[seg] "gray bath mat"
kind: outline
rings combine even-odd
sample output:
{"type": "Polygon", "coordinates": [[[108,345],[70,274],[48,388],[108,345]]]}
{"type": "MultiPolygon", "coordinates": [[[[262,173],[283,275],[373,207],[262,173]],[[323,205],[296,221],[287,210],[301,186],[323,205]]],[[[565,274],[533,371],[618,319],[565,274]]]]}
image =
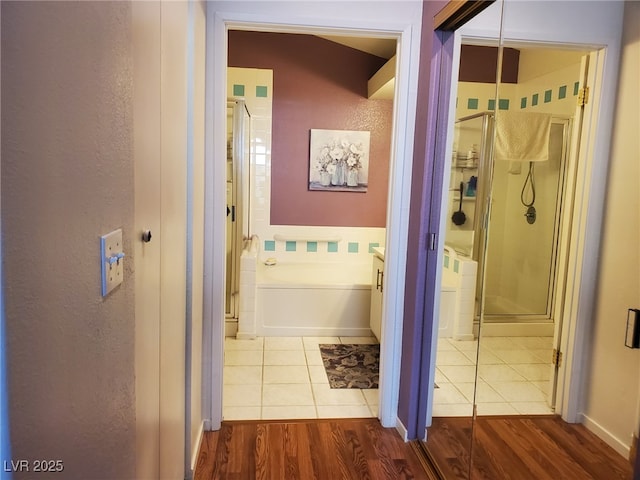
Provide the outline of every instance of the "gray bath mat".
{"type": "Polygon", "coordinates": [[[352,388],[363,389],[377,389],[379,378],[379,344],[319,344],[323,362],[329,381],[330,387],[336,389],[352,388]]]}

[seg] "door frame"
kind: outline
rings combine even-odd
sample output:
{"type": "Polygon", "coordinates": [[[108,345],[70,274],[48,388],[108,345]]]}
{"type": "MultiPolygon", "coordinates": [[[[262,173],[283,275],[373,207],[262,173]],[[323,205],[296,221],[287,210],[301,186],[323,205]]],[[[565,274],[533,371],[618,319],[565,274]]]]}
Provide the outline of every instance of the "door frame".
{"type": "MultiPolygon", "coordinates": [[[[389,178],[385,263],[385,294],[382,311],[383,325],[381,352],[380,391],[378,417],[384,427],[396,427],[398,404],[406,258],[408,227],[408,207],[410,200],[414,132],[420,39],[420,29],[408,21],[363,19],[356,15],[342,15],[341,20],[327,19],[320,15],[304,16],[280,12],[275,9],[249,13],[245,5],[237,4],[238,11],[215,11],[215,3],[210,3],[207,14],[206,91],[205,125],[206,131],[205,156],[205,205],[225,205],[225,191],[226,173],[224,163],[215,159],[224,158],[226,141],[225,123],[226,101],[227,31],[231,29],[262,31],[276,31],[282,33],[335,34],[395,38],[398,43],[391,160],[389,178]]],[[[205,414],[210,420],[206,425],[207,430],[217,430],[221,426],[224,350],[224,297],[225,249],[216,246],[225,245],[225,212],[223,208],[205,208],[203,355],[204,360],[203,403],[205,414]]],[[[312,8],[320,10],[322,1],[312,8]]]]}

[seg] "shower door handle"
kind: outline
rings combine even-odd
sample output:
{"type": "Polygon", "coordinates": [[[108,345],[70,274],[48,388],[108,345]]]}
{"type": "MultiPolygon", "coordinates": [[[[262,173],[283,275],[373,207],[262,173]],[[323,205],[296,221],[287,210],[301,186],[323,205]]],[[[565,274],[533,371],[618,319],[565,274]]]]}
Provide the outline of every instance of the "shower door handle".
{"type": "Polygon", "coordinates": [[[230,209],[228,205],[227,208],[227,215],[228,217],[231,213],[231,221],[234,222],[235,222],[235,206],[232,205],[230,209]]]}

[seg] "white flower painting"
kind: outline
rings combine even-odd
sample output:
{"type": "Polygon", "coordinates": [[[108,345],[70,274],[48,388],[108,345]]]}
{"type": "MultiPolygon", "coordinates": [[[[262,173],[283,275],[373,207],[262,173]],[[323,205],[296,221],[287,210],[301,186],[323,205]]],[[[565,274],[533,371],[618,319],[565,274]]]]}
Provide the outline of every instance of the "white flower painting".
{"type": "Polygon", "coordinates": [[[311,129],[310,134],[310,153],[309,190],[366,192],[368,183],[370,140],[370,131],[331,130],[311,129]]]}

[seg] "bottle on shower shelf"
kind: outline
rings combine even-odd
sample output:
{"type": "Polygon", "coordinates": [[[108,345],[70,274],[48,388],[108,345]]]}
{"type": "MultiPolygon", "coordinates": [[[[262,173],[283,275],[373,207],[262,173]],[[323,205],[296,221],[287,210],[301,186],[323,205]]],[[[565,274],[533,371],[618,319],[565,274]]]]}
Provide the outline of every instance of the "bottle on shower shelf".
{"type": "Polygon", "coordinates": [[[466,193],[465,195],[469,197],[475,197],[476,195],[477,183],[477,177],[475,176],[471,176],[467,185],[466,193]]]}

